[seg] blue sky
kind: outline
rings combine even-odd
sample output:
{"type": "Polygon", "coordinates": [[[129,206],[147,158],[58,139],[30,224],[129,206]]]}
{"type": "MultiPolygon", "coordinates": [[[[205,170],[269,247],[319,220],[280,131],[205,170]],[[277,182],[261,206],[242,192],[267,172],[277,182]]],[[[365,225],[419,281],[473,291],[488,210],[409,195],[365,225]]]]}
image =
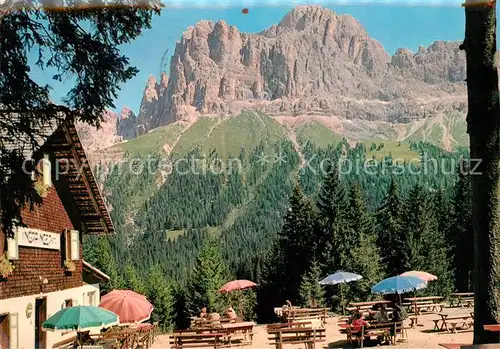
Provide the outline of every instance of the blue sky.
{"type": "MultiPolygon", "coordinates": [[[[275,6],[264,6],[262,0],[245,1],[238,4],[224,0],[218,0],[209,4],[208,0],[196,0],[199,5],[193,5],[195,0],[177,0],[167,4],[161,15],[154,18],[152,27],[132,43],[122,47],[122,51],[140,71],[137,76],[122,86],[114,110],[120,110],[125,104],[137,113],[147,79],[151,75],[159,76],[161,71],[168,68],[168,63],[175,47],[175,43],[187,27],[201,20],[223,20],[244,32],[258,32],[280,21],[283,16],[295,6],[304,2],[295,1],[294,5],[284,6],[285,0],[274,0],[275,6]],[[167,66],[162,67],[161,59],[168,48],[167,66]],[[250,12],[246,15],[241,13],[241,8],[248,8],[250,12]],[[206,3],[205,9],[200,4],[206,3]],[[218,6],[224,1],[224,6],[218,6]]],[[[464,35],[464,11],[459,2],[452,0],[444,0],[437,4],[432,1],[413,1],[415,2],[393,0],[391,4],[385,4],[381,0],[362,3],[361,1],[347,5],[329,2],[322,5],[340,14],[350,14],[365,26],[370,36],[380,41],[387,51],[392,55],[399,47],[406,47],[414,51],[421,45],[427,46],[438,40],[462,40],[464,35]]],[[[51,85],[53,89],[52,98],[58,103],[69,89],[70,80],[65,83],[56,83],[50,79],[55,74],[50,71],[41,71],[34,66],[32,73],[37,82],[51,85]]],[[[287,0],[288,5],[294,0],[287,0]]]]}

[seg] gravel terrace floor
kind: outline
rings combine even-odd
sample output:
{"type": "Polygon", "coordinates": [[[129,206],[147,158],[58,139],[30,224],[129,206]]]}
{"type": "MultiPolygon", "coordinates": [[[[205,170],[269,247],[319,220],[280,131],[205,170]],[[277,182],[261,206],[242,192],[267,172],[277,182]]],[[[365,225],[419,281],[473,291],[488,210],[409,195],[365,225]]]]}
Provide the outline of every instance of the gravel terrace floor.
{"type": "MultiPolygon", "coordinates": [[[[414,329],[408,329],[408,340],[405,342],[398,342],[397,347],[401,349],[440,348],[439,343],[454,343],[471,344],[473,337],[472,329],[452,333],[432,331],[434,324],[432,320],[440,317],[435,314],[427,314],[419,316],[419,324],[424,326],[419,326],[414,329]]],[[[326,342],[317,345],[317,349],[324,348],[347,348],[346,336],[340,333],[337,325],[338,319],[333,317],[326,320],[326,342]]],[[[254,329],[253,345],[249,346],[240,346],[237,348],[271,348],[272,346],[268,343],[265,325],[257,325],[254,329]]],[[[158,349],[169,348],[169,335],[159,335],[151,349],[158,349]]],[[[465,315],[470,313],[473,309],[461,308],[445,308],[443,312],[455,316],[465,315]]],[[[304,345],[285,345],[286,349],[304,348],[304,345]]],[[[404,326],[408,326],[409,322],[407,319],[404,326]]],[[[369,343],[364,346],[369,347],[369,343]]]]}

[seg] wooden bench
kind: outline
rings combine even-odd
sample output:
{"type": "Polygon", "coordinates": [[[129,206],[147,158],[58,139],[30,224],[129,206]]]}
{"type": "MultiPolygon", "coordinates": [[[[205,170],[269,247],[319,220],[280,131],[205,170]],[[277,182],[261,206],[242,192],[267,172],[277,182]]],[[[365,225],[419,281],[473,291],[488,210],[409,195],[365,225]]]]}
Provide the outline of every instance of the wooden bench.
{"type": "Polygon", "coordinates": [[[441,331],[445,330],[449,332],[456,333],[457,328],[460,323],[463,325],[460,327],[467,327],[467,329],[471,328],[473,324],[473,318],[471,315],[455,316],[451,317],[446,314],[440,314],[442,319],[437,319],[431,320],[435,323],[434,329],[438,329],[441,331]],[[443,321],[440,327],[438,325],[439,321],[443,321]],[[451,330],[450,328],[451,325],[451,330]]]}
{"type": "Polygon", "coordinates": [[[473,307],[474,303],[474,298],[472,297],[464,297],[466,298],[461,298],[461,302],[459,304],[460,306],[464,306],[465,304],[465,307],[469,308],[473,307]]]}
{"type": "Polygon", "coordinates": [[[224,339],[227,334],[219,332],[209,333],[196,333],[185,331],[182,333],[177,332],[170,336],[170,340],[169,342],[172,348],[191,348],[210,347],[219,348],[224,345],[224,339]]]}
{"type": "Polygon", "coordinates": [[[372,306],[370,305],[364,305],[366,306],[352,307],[347,307],[346,310],[348,310],[350,312],[360,311],[364,310],[368,310],[372,308],[372,306]]]}
{"type": "Polygon", "coordinates": [[[51,347],[55,349],[57,348],[60,349],[64,349],[72,347],[76,341],[77,337],[75,335],[74,337],[68,338],[59,342],[56,343],[51,347]]]}
{"type": "Polygon", "coordinates": [[[224,324],[223,327],[227,334],[228,346],[236,345],[252,345],[253,341],[253,330],[255,323],[251,322],[243,322],[239,323],[224,324]]]}
{"type": "Polygon", "coordinates": [[[398,334],[404,335],[405,331],[404,327],[402,322],[386,322],[382,323],[374,323],[367,327],[362,327],[360,331],[354,332],[352,326],[348,326],[346,329],[348,344],[352,344],[353,339],[356,339],[361,348],[363,347],[365,338],[378,337],[383,337],[385,340],[391,342],[394,346],[396,343],[396,338],[398,334]]]}
{"type": "Polygon", "coordinates": [[[303,320],[318,319],[322,321],[322,323],[326,323],[327,312],[327,308],[320,308],[316,309],[293,309],[284,313],[283,312],[285,322],[295,322],[298,320],[303,320]]]}
{"type": "Polygon", "coordinates": [[[416,305],[418,314],[420,314],[423,309],[427,310],[425,311],[436,312],[442,312],[443,309],[445,305],[444,303],[430,303],[428,304],[418,304],[416,305]]]}
{"type": "Polygon", "coordinates": [[[305,344],[307,349],[314,349],[316,343],[322,342],[326,342],[326,330],[323,328],[319,329],[315,329],[310,327],[295,327],[291,328],[279,328],[275,329],[269,328],[267,330],[269,336],[268,339],[271,345],[273,345],[278,349],[282,349],[283,345],[290,344],[305,344]]]}

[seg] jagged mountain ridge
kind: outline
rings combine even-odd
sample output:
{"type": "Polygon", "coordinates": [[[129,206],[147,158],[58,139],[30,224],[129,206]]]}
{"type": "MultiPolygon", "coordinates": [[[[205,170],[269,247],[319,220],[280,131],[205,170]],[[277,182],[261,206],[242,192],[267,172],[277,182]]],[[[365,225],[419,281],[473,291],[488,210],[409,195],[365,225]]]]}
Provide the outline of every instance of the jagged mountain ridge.
{"type": "Polygon", "coordinates": [[[222,21],[215,23],[203,20],[187,30],[177,44],[170,66],[170,75],[166,91],[149,114],[155,115],[153,127],[188,118],[197,114],[234,114],[245,108],[257,109],[271,115],[291,115],[313,113],[342,116],[346,118],[396,122],[404,122],[432,115],[436,110],[445,109],[464,111],[466,98],[456,101],[454,97],[465,97],[465,57],[460,51],[457,43],[437,42],[426,49],[421,47],[416,54],[404,49],[399,49],[393,57],[389,56],[380,43],[370,38],[362,25],[349,15],[340,16],[328,9],[318,6],[299,6],[286,15],[280,23],[258,34],[245,34],[222,21]]]}
{"type": "Polygon", "coordinates": [[[299,6],[290,12],[277,24],[257,34],[240,33],[238,29],[223,22],[201,21],[186,30],[177,45],[171,60],[169,77],[164,73],[159,80],[150,76],[145,89],[137,119],[133,118],[116,134],[139,135],[157,127],[180,121],[189,121],[199,116],[236,114],[245,109],[259,110],[273,116],[323,115],[355,121],[372,122],[404,123],[445,114],[464,115],[466,107],[465,68],[465,56],[458,48],[458,43],[438,41],[427,48],[422,47],[415,53],[401,48],[391,57],[379,42],[369,37],[363,26],[350,15],[341,15],[320,6],[299,6]]]}

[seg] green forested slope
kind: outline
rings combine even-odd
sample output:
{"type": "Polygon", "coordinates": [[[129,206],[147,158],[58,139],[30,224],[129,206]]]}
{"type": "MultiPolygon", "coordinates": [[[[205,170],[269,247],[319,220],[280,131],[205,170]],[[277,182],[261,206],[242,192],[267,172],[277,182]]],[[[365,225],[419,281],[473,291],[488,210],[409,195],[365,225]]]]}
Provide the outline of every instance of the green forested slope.
{"type": "MultiPolygon", "coordinates": [[[[402,250],[409,255],[406,267],[421,267],[452,276],[455,246],[466,240],[455,237],[468,235],[468,221],[462,219],[456,232],[451,224],[442,223],[453,220],[453,203],[460,153],[450,153],[428,143],[373,140],[355,144],[342,139],[320,124],[303,125],[295,129],[298,144],[289,138],[285,128],[267,116],[247,111],[236,117],[225,119],[204,118],[184,129],[177,126],[146,135],[119,146],[127,150],[126,159],[136,159],[149,164],[149,169],[140,171],[137,167],[124,165],[111,169],[104,186],[117,234],[104,244],[90,238],[86,242],[85,258],[108,273],[116,275],[117,283],[112,285],[147,290],[148,281],[162,276],[169,287],[171,308],[168,313],[158,314],[168,326],[173,320],[180,326],[190,306],[201,301],[193,298],[193,275],[200,275],[204,256],[210,255],[211,263],[224,263],[224,275],[218,275],[217,280],[239,278],[251,279],[262,285],[257,294],[249,293],[247,308],[255,310],[263,320],[272,305],[279,305],[285,295],[298,301],[311,292],[312,278],[320,271],[324,274],[336,268],[360,269],[370,282],[390,273],[390,256],[384,254],[388,244],[394,244],[409,231],[414,231],[410,246],[418,242],[416,231],[422,230],[437,243],[425,245],[424,249],[402,250]],[[397,218],[398,226],[390,236],[382,238],[384,218],[392,222],[394,213],[383,209],[387,203],[391,183],[398,187],[398,212],[408,212],[397,218]],[[295,230],[302,218],[293,214],[293,204],[309,214],[308,234],[295,230]],[[334,195],[325,183],[332,183],[332,163],[340,180],[335,186],[343,189],[334,195]],[[423,252],[435,251],[437,256],[449,255],[450,264],[439,264],[440,260],[426,257],[423,252]],[[418,221],[413,215],[420,197],[428,200],[418,221]],[[339,219],[325,205],[326,201],[343,208],[339,219]],[[206,241],[216,241],[218,253],[211,244],[200,256],[199,252],[206,241]],[[303,263],[294,267],[288,263],[298,252],[303,263]],[[172,148],[170,154],[161,156],[162,142],[166,142],[172,148]],[[434,196],[445,208],[441,214],[436,213],[434,196]],[[298,250],[291,250],[286,241],[294,241],[298,250]],[[340,260],[324,257],[343,255],[340,260]],[[287,283],[293,273],[294,286],[287,283]]],[[[362,284],[353,289],[351,297],[366,298],[369,285],[362,284]]],[[[454,287],[452,277],[444,277],[439,289],[444,292],[454,287]]],[[[334,290],[328,290],[329,306],[339,306],[334,290]]],[[[469,274],[461,272],[460,285],[468,285],[469,274]]],[[[462,187],[462,202],[466,196],[462,187]]]]}

